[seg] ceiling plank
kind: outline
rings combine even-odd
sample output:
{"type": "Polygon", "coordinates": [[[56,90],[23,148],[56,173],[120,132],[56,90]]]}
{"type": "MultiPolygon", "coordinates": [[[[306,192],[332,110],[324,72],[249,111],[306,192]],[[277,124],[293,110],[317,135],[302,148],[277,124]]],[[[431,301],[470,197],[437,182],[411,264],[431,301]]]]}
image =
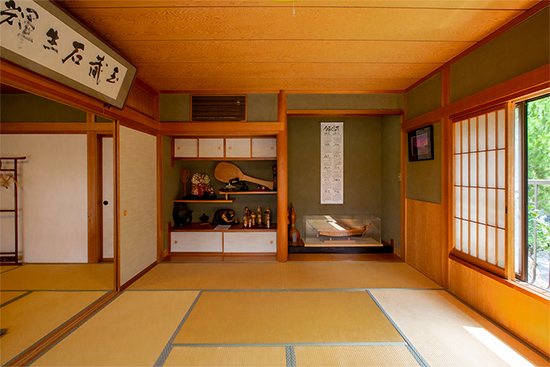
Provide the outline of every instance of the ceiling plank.
{"type": "Polygon", "coordinates": [[[473,1],[453,0],[434,0],[430,1],[420,0],[402,0],[398,1],[378,0],[356,0],[352,1],[332,0],[297,0],[293,2],[285,2],[269,0],[159,0],[152,1],[148,0],[119,0],[115,1],[95,0],[57,0],[66,9],[85,8],[132,8],[185,7],[294,7],[298,8],[307,7],[349,7],[360,8],[364,7],[409,8],[468,9],[504,9],[513,10],[528,9],[536,4],[539,0],[520,0],[516,1],[506,0],[477,0],[473,1]]]}
{"type": "Polygon", "coordinates": [[[171,64],[148,64],[140,65],[139,70],[144,75],[156,75],[158,79],[208,78],[281,78],[301,78],[304,74],[313,79],[334,78],[360,79],[375,78],[401,79],[406,78],[420,78],[441,66],[443,64],[379,64],[357,63],[236,63],[195,63],[185,64],[173,63],[171,64]]]}
{"type": "Polygon", "coordinates": [[[410,9],[388,8],[303,8],[294,15],[285,8],[264,8],[260,7],[238,8],[113,8],[108,11],[96,8],[82,9],[71,9],[73,14],[104,38],[112,42],[116,40],[222,40],[258,39],[271,40],[279,39],[354,40],[406,40],[429,41],[477,41],[522,13],[522,11],[504,10],[410,9]]]}
{"type": "Polygon", "coordinates": [[[408,63],[443,63],[472,46],[475,42],[412,42],[398,41],[394,42],[372,41],[308,41],[304,40],[282,41],[238,41],[167,41],[163,42],[149,41],[134,41],[114,42],[115,46],[120,49],[137,65],[145,63],[152,63],[159,64],[177,62],[200,62],[204,63],[219,62],[333,62],[408,63]]]}

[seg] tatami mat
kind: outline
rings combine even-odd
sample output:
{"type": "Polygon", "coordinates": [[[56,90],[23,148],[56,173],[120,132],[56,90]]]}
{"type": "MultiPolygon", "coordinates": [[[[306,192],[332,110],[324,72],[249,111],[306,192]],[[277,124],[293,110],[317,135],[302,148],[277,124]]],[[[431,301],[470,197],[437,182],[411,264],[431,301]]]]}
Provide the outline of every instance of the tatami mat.
{"type": "Polygon", "coordinates": [[[100,264],[25,264],[9,271],[0,273],[0,282],[2,290],[114,290],[114,265],[110,263],[100,264]]]}
{"type": "Polygon", "coordinates": [[[130,289],[180,289],[185,290],[228,289],[353,289],[376,288],[404,288],[437,289],[441,287],[410,266],[404,263],[372,262],[319,262],[277,263],[243,263],[239,264],[229,263],[196,264],[176,263],[162,263],[156,266],[131,286],[130,289]]]}
{"type": "Polygon", "coordinates": [[[175,344],[260,343],[327,343],[360,342],[403,342],[403,340],[369,295],[365,291],[347,292],[203,292],[174,341],[175,344]]]}
{"type": "Polygon", "coordinates": [[[9,330],[1,339],[1,365],[6,363],[77,314],[106,293],[101,291],[71,292],[47,292],[37,291],[6,305],[0,309],[0,324],[3,329],[9,330]]]}
{"type": "Polygon", "coordinates": [[[321,367],[328,366],[333,367],[337,366],[348,367],[355,367],[374,366],[378,367],[395,366],[420,366],[406,346],[373,345],[371,346],[300,346],[294,347],[296,364],[297,367],[321,367]]]}
{"type": "Polygon", "coordinates": [[[285,347],[174,347],[163,366],[167,367],[171,366],[194,367],[278,367],[287,367],[285,347]]]}
{"type": "Polygon", "coordinates": [[[548,362],[479,315],[445,291],[431,290],[372,290],[371,293],[390,317],[423,357],[430,366],[495,366],[548,366],[548,362]]]}
{"type": "Polygon", "coordinates": [[[125,292],[38,359],[32,366],[153,366],[162,352],[197,296],[199,292],[185,292],[141,291],[139,292],[125,292]]]}

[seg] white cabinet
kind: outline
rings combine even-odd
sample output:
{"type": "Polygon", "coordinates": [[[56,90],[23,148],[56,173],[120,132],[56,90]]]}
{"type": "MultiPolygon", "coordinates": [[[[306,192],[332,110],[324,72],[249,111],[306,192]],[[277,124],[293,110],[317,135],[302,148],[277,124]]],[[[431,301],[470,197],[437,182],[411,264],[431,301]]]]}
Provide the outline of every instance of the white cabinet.
{"type": "Polygon", "coordinates": [[[242,253],[267,252],[272,253],[276,252],[276,232],[234,232],[224,232],[224,253],[242,253]]]}
{"type": "Polygon", "coordinates": [[[199,150],[198,148],[200,158],[224,158],[224,138],[198,138],[199,144],[199,150]]]}
{"type": "Polygon", "coordinates": [[[226,138],[225,141],[225,158],[251,158],[251,138],[226,138]]]}
{"type": "Polygon", "coordinates": [[[187,230],[185,231],[170,231],[170,253],[194,253],[198,252],[209,253],[276,253],[277,231],[237,231],[231,230],[215,231],[187,230]]]}
{"type": "Polygon", "coordinates": [[[222,252],[222,240],[223,232],[197,231],[185,231],[183,232],[171,232],[170,238],[171,240],[171,252],[222,252]]]}
{"type": "Polygon", "coordinates": [[[243,160],[250,159],[264,159],[269,160],[276,159],[277,155],[277,139],[267,137],[257,138],[253,137],[229,138],[218,138],[196,137],[194,138],[174,138],[174,143],[173,158],[180,159],[195,159],[199,158],[206,159],[239,159],[243,160]]]}
{"type": "Polygon", "coordinates": [[[276,144],[276,138],[252,138],[252,158],[275,158],[277,153],[276,144]]]}
{"type": "Polygon", "coordinates": [[[174,140],[174,150],[173,154],[175,158],[198,158],[198,138],[179,138],[174,140]]]}

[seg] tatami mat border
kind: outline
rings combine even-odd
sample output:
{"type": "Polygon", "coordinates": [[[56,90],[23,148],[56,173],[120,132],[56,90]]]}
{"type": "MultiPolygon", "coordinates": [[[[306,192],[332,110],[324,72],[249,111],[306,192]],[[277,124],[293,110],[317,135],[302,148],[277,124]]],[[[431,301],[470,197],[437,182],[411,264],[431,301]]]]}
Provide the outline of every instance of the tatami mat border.
{"type": "Polygon", "coordinates": [[[438,291],[443,291],[446,289],[440,288],[348,288],[344,288],[340,289],[336,288],[319,289],[297,289],[293,288],[283,289],[227,289],[220,289],[126,289],[125,292],[221,292],[233,292],[237,293],[242,292],[363,292],[371,290],[401,290],[424,291],[429,291],[433,290],[438,291]]]}
{"type": "Polygon", "coordinates": [[[296,360],[294,348],[293,346],[286,346],[285,349],[286,355],[286,359],[287,367],[296,367],[296,360]]]}
{"type": "Polygon", "coordinates": [[[173,342],[183,326],[183,325],[188,318],[201,296],[203,292],[201,290],[189,308],[189,309],[180,323],[176,329],[157,360],[154,365],[155,367],[159,367],[163,366],[174,346],[173,342]]]}
{"type": "Polygon", "coordinates": [[[312,346],[406,346],[407,342],[345,342],[337,343],[339,342],[323,343],[297,343],[292,343],[202,343],[198,344],[186,343],[175,343],[171,345],[174,347],[203,347],[207,348],[212,347],[282,347],[312,346]]]}
{"type": "Polygon", "coordinates": [[[11,291],[5,291],[7,292],[24,292],[24,293],[0,305],[0,308],[6,306],[23,298],[31,294],[36,291],[11,291]]]}
{"type": "Polygon", "coordinates": [[[122,294],[122,292],[111,292],[104,295],[89,305],[83,310],[79,312],[55,329],[14,358],[5,364],[4,366],[19,365],[29,366],[39,358],[71,334],[82,325],[107,306],[122,294]],[[71,324],[75,322],[76,319],[76,325],[70,326],[66,332],[62,332],[59,338],[56,337],[60,330],[66,328],[71,324]],[[48,343],[49,345],[35,355],[34,350],[40,348],[43,343],[48,343]],[[106,299],[108,300],[97,309],[92,309],[98,302],[102,302],[106,299]],[[30,360],[26,360],[26,354],[32,354],[32,358],[30,360]],[[24,363],[20,363],[19,358],[25,358],[24,363]],[[83,320],[78,320],[81,315],[85,315],[83,320]],[[53,342],[49,341],[53,338],[53,342]]]}
{"type": "Polygon", "coordinates": [[[411,342],[397,325],[387,312],[386,312],[382,306],[374,296],[369,290],[366,291],[381,311],[391,323],[401,336],[405,340],[407,347],[419,364],[422,366],[428,367],[429,365],[414,346],[411,342]]]}

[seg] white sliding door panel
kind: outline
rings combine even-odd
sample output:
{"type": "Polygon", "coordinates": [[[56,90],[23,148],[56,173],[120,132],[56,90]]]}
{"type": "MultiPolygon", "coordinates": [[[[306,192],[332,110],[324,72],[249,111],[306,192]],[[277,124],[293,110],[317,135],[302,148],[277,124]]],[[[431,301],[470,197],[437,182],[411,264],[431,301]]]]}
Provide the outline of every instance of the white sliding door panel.
{"type": "Polygon", "coordinates": [[[120,220],[120,285],[123,285],[156,261],[157,247],[157,158],[156,137],[148,134],[125,127],[119,126],[119,140],[120,210],[119,216],[120,220]]]}

